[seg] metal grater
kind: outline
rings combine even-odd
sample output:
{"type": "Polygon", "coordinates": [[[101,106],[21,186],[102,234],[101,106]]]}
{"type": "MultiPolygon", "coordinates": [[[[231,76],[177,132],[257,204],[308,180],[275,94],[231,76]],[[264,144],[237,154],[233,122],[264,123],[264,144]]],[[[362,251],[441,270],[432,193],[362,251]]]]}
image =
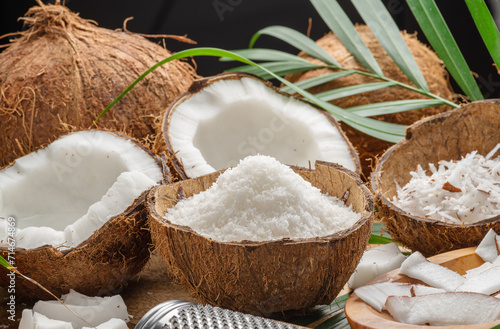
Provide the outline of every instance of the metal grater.
{"type": "Polygon", "coordinates": [[[256,316],[208,305],[204,306],[200,304],[177,300],[171,300],[158,305],[146,313],[137,324],[134,329],[295,329],[304,328],[296,326],[256,316]]]}

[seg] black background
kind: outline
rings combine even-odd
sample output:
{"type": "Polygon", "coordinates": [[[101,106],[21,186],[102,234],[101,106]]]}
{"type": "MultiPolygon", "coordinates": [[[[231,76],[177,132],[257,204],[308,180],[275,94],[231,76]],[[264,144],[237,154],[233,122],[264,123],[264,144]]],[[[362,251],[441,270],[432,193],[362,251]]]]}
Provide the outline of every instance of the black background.
{"type": "MultiPolygon", "coordinates": [[[[311,38],[318,39],[329,30],[308,0],[276,0],[272,1],[258,0],[176,0],[66,0],[65,5],[84,18],[94,20],[102,27],[113,29],[121,28],[125,19],[132,16],[135,18],[127,23],[127,29],[133,32],[148,34],[165,34],[186,35],[199,43],[195,45],[184,44],[174,40],[165,39],[168,50],[177,51],[199,46],[217,47],[229,50],[246,48],[253,34],[262,28],[273,25],[284,25],[306,34],[310,17],[312,21],[311,38]]],[[[478,74],[478,82],[485,98],[494,98],[500,96],[500,78],[492,65],[492,61],[477,31],[463,0],[441,0],[437,2],[472,71],[478,74]]],[[[22,24],[18,19],[32,6],[37,4],[34,0],[0,0],[0,14],[1,34],[22,30],[22,24]]],[[[420,40],[426,42],[425,38],[403,0],[383,0],[399,27],[410,32],[416,31],[420,40]]],[[[198,73],[203,76],[213,75],[221,72],[232,64],[221,63],[215,58],[197,57],[198,73]]],[[[258,40],[256,47],[279,49],[293,53],[298,52],[294,48],[270,37],[263,36],[258,40]]],[[[362,22],[351,4],[350,0],[338,0],[354,22],[362,22]]],[[[5,37],[0,43],[5,44],[9,42],[5,37]]],[[[491,0],[490,7],[499,1],[491,0]]],[[[454,84],[455,91],[460,92],[459,88],[454,84]]]]}

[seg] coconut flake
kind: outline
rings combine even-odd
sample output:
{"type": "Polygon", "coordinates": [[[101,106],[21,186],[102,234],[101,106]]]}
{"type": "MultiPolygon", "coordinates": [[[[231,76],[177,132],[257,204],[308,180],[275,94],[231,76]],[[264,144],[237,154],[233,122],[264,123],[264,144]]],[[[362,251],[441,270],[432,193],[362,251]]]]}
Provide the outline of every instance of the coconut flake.
{"type": "Polygon", "coordinates": [[[180,201],[166,213],[165,218],[175,224],[188,226],[205,237],[223,242],[249,240],[254,241],[267,241],[285,238],[310,238],[329,235],[351,227],[361,216],[337,198],[326,195],[303,179],[289,167],[268,156],[259,155],[248,157],[240,161],[239,165],[224,172],[210,188],[196,195],[180,201]]]}
{"type": "Polygon", "coordinates": [[[490,159],[500,147],[500,143],[485,157],[475,151],[468,154],[457,161],[439,161],[439,167],[429,164],[430,176],[418,165],[416,171],[409,173],[412,177],[404,187],[397,186],[397,194],[393,199],[395,205],[412,215],[426,218],[430,218],[452,224],[469,224],[500,215],[500,157],[490,159]]]}

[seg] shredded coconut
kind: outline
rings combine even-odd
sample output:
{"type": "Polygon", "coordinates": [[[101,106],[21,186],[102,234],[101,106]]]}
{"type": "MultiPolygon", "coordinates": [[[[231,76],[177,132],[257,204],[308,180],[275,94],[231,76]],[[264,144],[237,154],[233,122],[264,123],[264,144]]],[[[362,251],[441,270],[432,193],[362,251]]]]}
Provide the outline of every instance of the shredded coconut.
{"type": "Polygon", "coordinates": [[[478,154],[476,150],[455,161],[440,161],[437,169],[433,164],[429,164],[430,175],[429,177],[419,164],[417,170],[410,173],[412,178],[403,188],[397,186],[397,195],[393,197],[394,204],[409,213],[418,216],[454,224],[471,224],[500,214],[500,157],[491,159],[500,147],[499,143],[486,157],[478,154]]]}
{"type": "Polygon", "coordinates": [[[175,224],[188,226],[203,236],[222,242],[249,240],[254,241],[268,241],[286,238],[309,238],[329,235],[350,227],[362,217],[346,205],[338,198],[326,195],[303,179],[289,167],[268,156],[258,155],[246,157],[236,167],[226,170],[209,189],[180,201],[166,213],[165,218],[175,224]]]}

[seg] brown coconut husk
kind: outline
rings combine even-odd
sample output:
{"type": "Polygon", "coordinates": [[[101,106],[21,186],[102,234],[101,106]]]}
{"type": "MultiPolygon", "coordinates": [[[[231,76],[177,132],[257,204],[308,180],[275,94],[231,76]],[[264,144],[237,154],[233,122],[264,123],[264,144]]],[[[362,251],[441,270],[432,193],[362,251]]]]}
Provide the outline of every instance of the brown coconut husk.
{"type": "MultiPolygon", "coordinates": [[[[14,266],[22,274],[38,282],[56,296],[68,293],[72,289],[89,296],[97,296],[119,292],[143,269],[150,257],[150,252],[154,249],[148,227],[148,211],[145,206],[145,202],[148,191],[144,191],[124,212],[111,218],[92,235],[86,240],[76,247],[64,250],[59,250],[58,246],[46,245],[33,249],[15,248],[13,256],[8,247],[0,247],[0,255],[6,259],[14,259],[14,266]]],[[[50,294],[28,281],[18,276],[15,283],[15,290],[16,296],[25,299],[45,300],[54,298],[50,294]]],[[[170,183],[170,173],[163,159],[159,158],[137,141],[127,136],[109,131],[112,133],[129,140],[146,152],[155,159],[159,167],[163,168],[163,179],[159,184],[170,183]]],[[[10,283],[9,271],[0,265],[0,285],[8,291],[10,283]]]]}
{"type": "Polygon", "coordinates": [[[371,181],[379,210],[377,217],[384,222],[388,232],[393,238],[414,251],[420,251],[423,255],[428,256],[451,250],[473,246],[477,246],[490,228],[500,233],[500,216],[493,217],[474,224],[454,225],[410,215],[393,204],[392,199],[397,193],[397,185],[404,186],[411,178],[410,171],[415,171],[419,163],[425,171],[429,168],[428,164],[433,163],[437,168],[439,160],[458,160],[468,153],[477,150],[479,154],[485,155],[495,147],[500,141],[499,129],[500,125],[500,100],[476,101],[449,112],[436,115],[422,120],[408,127],[405,140],[399,142],[390,148],[382,157],[371,177],[371,181]]]}
{"type": "MultiPolygon", "coordinates": [[[[402,31],[401,33],[423,75],[427,82],[431,93],[451,101],[454,95],[448,79],[448,75],[442,62],[436,54],[426,46],[416,39],[416,35],[402,31]]],[[[392,144],[375,138],[361,132],[341,122],[341,126],[359,154],[364,175],[368,178],[377,157],[381,155],[392,144]]],[[[343,108],[388,101],[426,98],[420,94],[400,87],[392,87],[333,100],[330,103],[343,108]]],[[[391,59],[366,25],[357,25],[356,29],[363,41],[372,53],[386,77],[414,86],[413,84],[391,59]]],[[[315,42],[325,50],[345,68],[367,71],[365,67],[353,57],[353,56],[334,34],[330,32],[315,42]]],[[[388,122],[409,125],[424,117],[450,110],[449,106],[443,105],[441,106],[373,117],[376,119],[388,122]]],[[[313,94],[348,86],[381,81],[363,75],[353,74],[310,89],[313,94]]],[[[319,69],[301,73],[296,73],[284,77],[292,82],[296,82],[315,77],[326,75],[336,71],[327,69],[319,69]]],[[[298,55],[313,63],[321,64],[322,62],[301,51],[298,55]]]]}
{"type": "MultiPolygon", "coordinates": [[[[165,152],[169,157],[169,162],[173,176],[174,181],[183,180],[193,178],[188,176],[185,171],[182,160],[178,155],[171,142],[170,129],[172,117],[178,106],[195,95],[201,92],[207,87],[222,80],[229,80],[234,79],[239,80],[243,78],[251,78],[260,81],[267,86],[279,94],[288,97],[296,97],[283,92],[269,82],[251,74],[236,72],[228,72],[205,78],[196,79],[188,90],[188,91],[176,99],[164,114],[162,126],[162,134],[157,136],[153,149],[154,153],[165,152]]],[[[340,127],[339,123],[332,115],[316,106],[308,103],[308,106],[316,108],[321,114],[323,114],[330,124],[337,128],[342,138],[348,147],[350,155],[354,162],[356,174],[361,174],[361,166],[359,158],[353,146],[340,127]]],[[[304,102],[303,100],[297,97],[297,100],[304,102]]]]}
{"type": "MultiPolygon", "coordinates": [[[[43,5],[40,1],[40,6],[32,7],[21,20],[29,27],[0,54],[0,131],[0,168],[15,159],[51,142],[66,132],[88,128],[101,112],[140,75],[159,61],[171,55],[168,50],[136,34],[97,27],[94,22],[83,19],[62,5],[43,5]]],[[[157,117],[161,115],[174,99],[186,90],[197,76],[194,69],[189,63],[177,60],[159,67],[138,84],[98,122],[98,127],[116,130],[146,142],[154,140],[158,123],[157,117]]]]}
{"type": "Polygon", "coordinates": [[[152,189],[148,198],[151,233],[156,249],[162,256],[168,270],[175,279],[188,287],[191,292],[202,302],[238,311],[268,316],[274,313],[308,309],[316,305],[331,303],[344,286],[356,267],[368,242],[371,231],[373,212],[373,200],[370,193],[357,176],[339,165],[323,162],[316,162],[315,170],[294,168],[296,172],[324,193],[341,198],[357,212],[361,213],[361,219],[349,229],[327,236],[308,239],[285,239],[274,241],[248,241],[224,243],[205,238],[186,226],[174,225],[163,218],[168,209],[176,204],[179,198],[188,197],[205,190],[215,182],[220,172],[152,189]]]}

